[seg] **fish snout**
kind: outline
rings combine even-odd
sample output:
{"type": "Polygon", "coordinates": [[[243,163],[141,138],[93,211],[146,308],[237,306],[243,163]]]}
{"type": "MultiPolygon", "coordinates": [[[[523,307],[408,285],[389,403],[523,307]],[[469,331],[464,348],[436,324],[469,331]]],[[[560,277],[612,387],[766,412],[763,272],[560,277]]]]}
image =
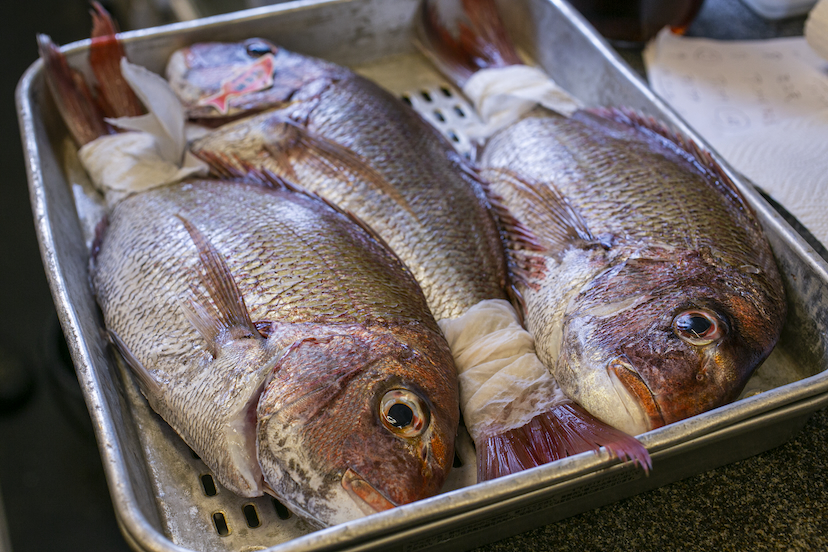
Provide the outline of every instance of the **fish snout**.
{"type": "Polygon", "coordinates": [[[619,428],[633,435],[639,434],[665,425],[665,419],[661,408],[653,392],[639,373],[625,357],[618,357],[611,361],[607,367],[610,379],[623,405],[629,416],[629,423],[632,428],[619,428]]]}

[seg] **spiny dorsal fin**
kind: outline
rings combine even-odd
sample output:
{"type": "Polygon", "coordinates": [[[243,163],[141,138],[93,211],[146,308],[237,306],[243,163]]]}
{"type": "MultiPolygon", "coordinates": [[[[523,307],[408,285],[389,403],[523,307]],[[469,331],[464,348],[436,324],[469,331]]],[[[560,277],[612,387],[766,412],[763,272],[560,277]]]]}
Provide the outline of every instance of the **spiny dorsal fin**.
{"type": "Polygon", "coordinates": [[[664,144],[693,163],[706,177],[726,194],[734,199],[749,215],[754,216],[752,209],[732,180],[717,161],[713,157],[710,152],[702,148],[694,141],[680,133],[669,128],[662,122],[630,108],[610,107],[612,108],[592,108],[585,112],[631,127],[641,132],[647,132],[661,139],[664,144]]]}
{"type": "MultiPolygon", "coordinates": [[[[242,163],[246,166],[266,169],[290,180],[296,180],[299,173],[318,172],[331,179],[344,180],[349,183],[364,182],[381,194],[390,198],[403,210],[416,219],[416,213],[401,193],[365,159],[347,147],[312,132],[295,121],[274,110],[220,128],[194,143],[192,147],[193,152],[212,165],[217,161],[224,164],[242,163]],[[234,149],[234,140],[226,138],[237,133],[240,126],[249,128],[238,150],[234,149]]],[[[217,172],[229,168],[218,166],[217,172]]]]}
{"type": "Polygon", "coordinates": [[[232,338],[251,337],[260,337],[258,330],[251,319],[243,298],[224,259],[208,239],[191,223],[181,215],[176,215],[190,235],[198,251],[199,267],[196,274],[212,299],[212,304],[202,295],[198,293],[193,281],[194,294],[182,306],[185,315],[206,341],[213,357],[217,357],[222,336],[228,333],[232,338]]]}

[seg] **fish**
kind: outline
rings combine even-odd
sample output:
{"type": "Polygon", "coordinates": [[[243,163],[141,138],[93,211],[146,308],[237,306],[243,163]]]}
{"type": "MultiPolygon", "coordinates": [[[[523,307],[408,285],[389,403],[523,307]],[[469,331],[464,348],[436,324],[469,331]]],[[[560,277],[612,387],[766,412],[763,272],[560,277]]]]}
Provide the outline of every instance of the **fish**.
{"type": "MultiPolygon", "coordinates": [[[[771,247],[750,204],[712,154],[655,119],[621,106],[579,107],[563,114],[534,103],[528,110],[481,142],[474,159],[496,202],[527,229],[541,247],[530,251],[506,234],[507,249],[528,328],[534,338],[539,357],[572,401],[609,425],[635,436],[734,401],[755,369],[769,356],[780,336],[786,317],[785,291],[771,247]]],[[[495,4],[487,0],[462,0],[465,13],[458,39],[446,29],[434,4],[422,2],[417,32],[422,49],[460,87],[484,71],[510,70],[522,62],[499,18],[495,4]]],[[[535,442],[528,425],[510,433],[521,452],[546,445],[535,442]]]]}
{"type": "MultiPolygon", "coordinates": [[[[276,173],[354,213],[376,231],[406,264],[425,293],[429,307],[449,340],[455,359],[475,359],[459,376],[464,422],[476,443],[525,414],[510,396],[497,390],[499,383],[487,382],[493,365],[505,368],[498,374],[532,370],[538,375],[518,392],[527,402],[555,403],[548,416],[555,422],[538,429],[552,443],[543,462],[603,447],[611,454],[648,467],[649,454],[637,440],[598,421],[576,405],[561,406],[556,386],[544,372],[513,306],[512,286],[507,273],[507,259],[500,234],[521,235],[522,227],[514,219],[497,214],[484,180],[463,156],[412,108],[371,81],[331,62],[292,52],[258,37],[238,43],[197,43],[176,51],[169,59],[165,74],[192,120],[214,129],[190,145],[191,151],[209,164],[219,177],[240,177],[250,168],[276,173]],[[228,100],[227,110],[205,105],[262,56],[274,57],[273,86],[228,100]]],[[[491,461],[483,445],[477,447],[478,475],[491,461]]]]}
{"type": "Polygon", "coordinates": [[[208,119],[226,123],[191,144],[190,151],[211,164],[219,174],[243,174],[247,167],[263,169],[288,179],[350,211],[374,229],[402,259],[415,275],[437,319],[456,317],[481,300],[493,298],[506,299],[506,265],[502,243],[483,190],[462,156],[421,116],[379,86],[345,68],[320,59],[294,53],[262,39],[250,39],[240,43],[197,43],[177,51],[169,58],[165,76],[192,120],[202,122],[208,119]],[[208,103],[232,81],[264,57],[273,66],[272,87],[229,98],[226,111],[208,103]]]}
{"type": "MultiPolygon", "coordinates": [[[[356,217],[270,173],[250,171],[244,180],[190,178],[124,194],[109,202],[90,254],[90,280],[107,335],[152,408],[181,436],[227,490],[247,498],[270,493],[314,526],[335,525],[431,496],[440,491],[454,460],[454,441],[459,422],[458,384],[451,352],[413,275],[377,234],[356,217]]],[[[57,92],[56,103],[70,103],[68,127],[75,139],[107,139],[112,129],[102,123],[102,111],[86,85],[71,75],[59,49],[45,36],[38,37],[50,84],[57,92]]],[[[149,117],[158,117],[151,103],[149,117]]]]}

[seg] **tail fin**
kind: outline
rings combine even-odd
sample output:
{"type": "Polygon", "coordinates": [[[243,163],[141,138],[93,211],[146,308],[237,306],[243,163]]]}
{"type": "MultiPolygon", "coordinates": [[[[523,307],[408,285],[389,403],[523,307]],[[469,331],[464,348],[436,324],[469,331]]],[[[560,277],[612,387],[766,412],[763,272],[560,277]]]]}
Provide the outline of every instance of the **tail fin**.
{"type": "Polygon", "coordinates": [[[523,63],[509,37],[497,11],[494,0],[462,0],[462,6],[469,24],[461,22],[457,25],[458,37],[456,38],[442,25],[434,0],[422,0],[417,24],[418,45],[423,53],[447,76],[460,87],[479,69],[519,65],[523,63]]]}
{"type": "Polygon", "coordinates": [[[83,145],[103,135],[111,133],[111,129],[104,121],[104,114],[99,105],[93,97],[82,75],[77,71],[70,68],[65,57],[59,49],[46,34],[38,34],[37,39],[40,56],[44,63],[46,80],[59,111],[68,128],[70,133],[78,145],[83,145]]]}
{"type": "Polygon", "coordinates": [[[478,481],[484,481],[538,466],[585,451],[596,451],[603,445],[613,456],[639,464],[648,474],[653,465],[646,449],[637,439],[599,421],[575,403],[565,403],[554,407],[549,411],[537,416],[524,426],[509,430],[501,434],[490,436],[476,444],[477,453],[478,481]]]}
{"type": "Polygon", "coordinates": [[[96,88],[99,102],[104,113],[108,117],[114,117],[139,116],[145,113],[145,109],[138,98],[122,76],[120,68],[120,59],[126,56],[123,47],[116,36],[117,28],[109,13],[97,2],[93,2],[94,9],[91,13],[93,24],[89,57],[89,62],[98,84],[96,88]]]}

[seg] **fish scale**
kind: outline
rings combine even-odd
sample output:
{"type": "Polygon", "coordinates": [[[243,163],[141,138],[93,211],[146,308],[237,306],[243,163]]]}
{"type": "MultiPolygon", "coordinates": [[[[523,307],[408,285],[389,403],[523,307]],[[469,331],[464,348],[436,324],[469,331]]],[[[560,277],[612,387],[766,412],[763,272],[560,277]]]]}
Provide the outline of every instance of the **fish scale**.
{"type": "MultiPolygon", "coordinates": [[[[458,418],[457,385],[451,354],[412,275],[378,238],[345,214],[318,199],[296,191],[228,181],[206,180],[169,185],[133,195],[114,205],[91,267],[92,281],[108,332],[134,371],[151,406],[180,434],[227,488],[243,496],[261,496],[265,486],[310,521],[321,525],[337,523],[363,515],[365,506],[348,494],[344,474],[351,470],[394,504],[409,502],[437,492],[451,464],[458,418]],[[396,386],[417,396],[431,421],[420,433],[402,439],[383,425],[380,399],[396,386]],[[250,320],[246,328],[225,304],[235,282],[250,320]],[[220,254],[232,279],[213,280],[218,269],[208,263],[211,249],[195,240],[198,235],[220,254]],[[357,469],[373,457],[403,471],[357,469]],[[444,440],[439,455],[422,455],[420,451],[433,449],[429,442],[444,440]],[[305,420],[296,425],[295,413],[305,420]]],[[[356,490],[361,500],[367,491],[356,490]]]]}

